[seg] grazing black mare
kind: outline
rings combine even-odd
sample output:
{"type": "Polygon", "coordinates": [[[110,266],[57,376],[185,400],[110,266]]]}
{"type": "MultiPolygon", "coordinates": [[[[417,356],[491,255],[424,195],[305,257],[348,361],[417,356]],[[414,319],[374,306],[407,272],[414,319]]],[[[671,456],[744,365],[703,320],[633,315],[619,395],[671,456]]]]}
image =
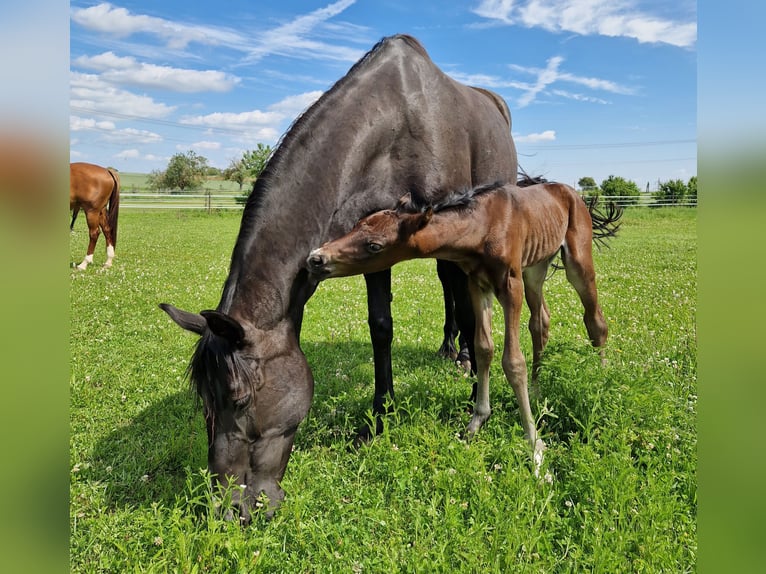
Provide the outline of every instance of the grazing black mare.
{"type": "MultiPolygon", "coordinates": [[[[222,296],[216,309],[193,314],[166,304],[160,305],[180,327],[200,335],[189,369],[193,384],[202,399],[208,434],[208,467],[218,485],[244,485],[231,494],[245,524],[250,521],[250,511],[261,492],[269,498],[269,515],[285,496],[279,484],[287,465],[297,427],[309,410],[313,394],[313,376],[298,343],[304,306],[318,285],[309,275],[305,263],[307,253],[317,245],[346,234],[363,215],[393,206],[407,190],[431,202],[451,191],[497,180],[516,182],[517,163],[508,107],[500,97],[487,90],[465,86],[448,77],[433,63],[420,43],[410,36],[398,35],[382,39],[290,127],[259,177],[245,207],[222,296]]],[[[366,276],[370,333],[374,351],[375,375],[374,413],[384,414],[386,393],[393,397],[390,350],[392,337],[390,269],[366,276]]],[[[474,327],[460,328],[470,334],[474,327]]]]}

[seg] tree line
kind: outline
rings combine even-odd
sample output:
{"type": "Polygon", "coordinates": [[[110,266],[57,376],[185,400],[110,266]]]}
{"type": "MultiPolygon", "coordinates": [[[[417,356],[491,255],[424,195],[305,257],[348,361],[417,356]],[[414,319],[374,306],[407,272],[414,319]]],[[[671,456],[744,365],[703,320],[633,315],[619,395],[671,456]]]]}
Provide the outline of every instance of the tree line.
{"type": "MultiPolygon", "coordinates": [[[[148,178],[149,188],[157,190],[177,190],[184,192],[200,188],[208,177],[221,177],[226,180],[238,182],[243,200],[249,195],[252,185],[261,173],[273,151],[271,146],[259,143],[255,150],[245,150],[239,158],[231,160],[229,165],[224,171],[209,166],[206,158],[191,150],[172,156],[165,170],[156,170],[150,173],[148,178]]],[[[639,202],[642,192],[635,182],[618,176],[610,175],[598,185],[593,177],[583,177],[578,180],[577,184],[584,197],[603,196],[615,199],[622,205],[633,205],[639,202]]],[[[657,191],[652,192],[652,197],[656,203],[666,205],[696,203],[697,197],[697,175],[684,182],[680,178],[658,183],[657,191]]]]}
{"type": "MultiPolygon", "coordinates": [[[[584,196],[589,197],[597,197],[604,196],[615,199],[622,205],[633,205],[638,203],[642,194],[636,182],[617,176],[611,175],[598,186],[592,177],[583,177],[578,180],[578,185],[584,196]]],[[[667,205],[697,203],[697,176],[695,175],[686,182],[680,179],[675,179],[664,182],[658,181],[657,191],[652,192],[652,197],[657,204],[667,205]]]]}

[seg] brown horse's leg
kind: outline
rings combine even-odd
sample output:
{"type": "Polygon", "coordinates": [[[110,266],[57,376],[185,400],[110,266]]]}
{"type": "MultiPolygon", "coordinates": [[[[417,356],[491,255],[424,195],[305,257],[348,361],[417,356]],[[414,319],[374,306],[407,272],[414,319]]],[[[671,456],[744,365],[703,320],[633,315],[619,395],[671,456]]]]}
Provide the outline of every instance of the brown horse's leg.
{"type": "MultiPolygon", "coordinates": [[[[564,264],[567,278],[576,290],[584,308],[584,322],[593,347],[602,348],[606,341],[608,334],[608,328],[601,309],[599,305],[595,277],[595,271],[592,258],[592,247],[590,238],[578,238],[571,231],[567,233],[566,245],[562,251],[562,260],[564,264]]],[[[603,348],[600,352],[602,363],[604,359],[603,348]]]]}
{"type": "Polygon", "coordinates": [[[530,394],[535,398],[539,397],[538,377],[541,365],[541,357],[547,342],[550,319],[549,313],[543,297],[543,285],[549,264],[545,262],[524,270],[523,275],[525,298],[530,311],[529,328],[533,345],[533,361],[530,394]]]}
{"type": "Polygon", "coordinates": [[[531,411],[527,383],[527,369],[525,360],[520,348],[519,331],[522,297],[521,293],[523,287],[521,278],[518,273],[509,275],[505,284],[498,289],[498,298],[503,308],[505,323],[505,334],[502,364],[504,373],[516,396],[525,437],[533,450],[533,457],[536,475],[538,475],[545,446],[542,440],[538,436],[534,419],[531,411]]]}
{"type": "Polygon", "coordinates": [[[469,278],[469,290],[475,317],[475,326],[474,347],[476,363],[477,382],[473,414],[466,431],[468,439],[476,434],[489,417],[491,413],[489,397],[489,372],[494,350],[494,345],[491,332],[492,306],[493,300],[491,291],[483,291],[480,286],[469,278]]]}
{"type": "Polygon", "coordinates": [[[103,233],[106,243],[106,250],[107,258],[104,264],[104,268],[110,268],[115,254],[113,232],[109,222],[106,210],[102,210],[99,216],[99,224],[100,228],[103,233]]]}
{"type": "Polygon", "coordinates": [[[79,270],[85,270],[89,264],[93,263],[93,256],[97,240],[99,236],[100,216],[98,212],[86,210],[86,218],[89,231],[89,242],[85,258],[77,267],[79,270]]]}

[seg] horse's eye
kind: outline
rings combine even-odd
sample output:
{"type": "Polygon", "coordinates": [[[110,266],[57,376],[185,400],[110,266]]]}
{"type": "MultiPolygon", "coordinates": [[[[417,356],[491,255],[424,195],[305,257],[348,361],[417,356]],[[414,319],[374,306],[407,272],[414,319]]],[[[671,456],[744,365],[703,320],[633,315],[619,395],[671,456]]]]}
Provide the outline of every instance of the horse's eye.
{"type": "Polygon", "coordinates": [[[367,250],[371,253],[377,253],[382,250],[383,246],[381,244],[373,242],[368,242],[367,246],[367,250]]]}

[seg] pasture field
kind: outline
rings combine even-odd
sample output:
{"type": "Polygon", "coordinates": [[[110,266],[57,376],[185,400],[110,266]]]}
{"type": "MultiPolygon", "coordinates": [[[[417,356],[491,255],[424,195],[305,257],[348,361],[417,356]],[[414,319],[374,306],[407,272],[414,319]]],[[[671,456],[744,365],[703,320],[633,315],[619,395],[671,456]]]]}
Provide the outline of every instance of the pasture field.
{"type": "MultiPolygon", "coordinates": [[[[239,225],[240,213],[126,210],[122,214],[114,268],[99,269],[106,256],[101,238],[93,265],[85,273],[71,269],[70,482],[70,567],[72,572],[446,572],[694,572],[697,558],[697,476],[696,209],[626,209],[619,237],[595,255],[600,300],[611,329],[605,368],[587,341],[580,304],[561,271],[554,274],[544,287],[551,312],[551,331],[541,376],[541,400],[534,407],[547,448],[541,479],[534,478],[513,395],[498,362],[503,338],[499,305],[494,320],[496,354],[491,381],[492,417],[470,445],[458,438],[470,418],[465,408],[471,384],[452,364],[436,356],[442,333],[442,298],[433,260],[409,261],[393,269],[394,375],[397,400],[383,433],[357,451],[350,447],[357,428],[369,416],[373,387],[372,353],[367,328],[363,278],[327,280],[307,305],[301,341],[316,380],[314,403],[299,431],[283,485],[288,497],[271,522],[257,516],[249,528],[219,520],[210,508],[206,462],[206,435],[200,410],[184,376],[196,337],[180,330],[156,305],[164,301],[194,311],[217,306],[239,225]]],[[[80,262],[88,239],[83,219],[70,237],[70,261],[80,262]]],[[[522,348],[531,363],[531,345],[522,314],[522,348]]]]}

